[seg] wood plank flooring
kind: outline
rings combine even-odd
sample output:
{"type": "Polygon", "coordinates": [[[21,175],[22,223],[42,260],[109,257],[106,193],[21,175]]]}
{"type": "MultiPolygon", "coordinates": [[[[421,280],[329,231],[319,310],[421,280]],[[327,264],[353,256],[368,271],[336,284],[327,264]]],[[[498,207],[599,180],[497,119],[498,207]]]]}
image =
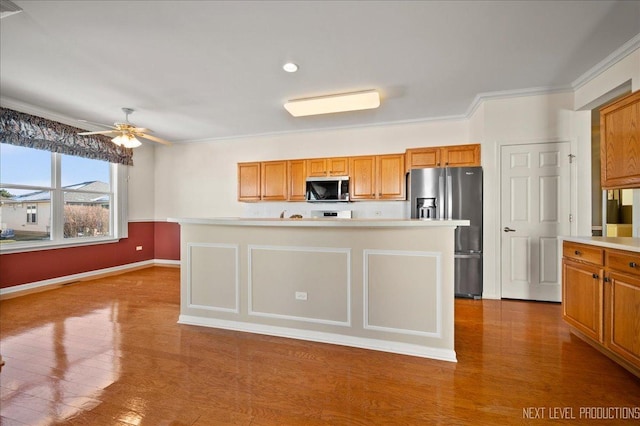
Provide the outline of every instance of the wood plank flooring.
{"type": "Polygon", "coordinates": [[[483,300],[456,300],[456,346],[458,364],[368,350],[177,324],[179,309],[179,269],[155,267],[90,281],[0,302],[0,352],[6,362],[0,373],[0,413],[2,425],[313,425],[492,425],[560,423],[569,424],[636,424],[637,420],[626,418],[588,420],[580,417],[584,407],[620,407],[619,413],[640,413],[640,380],[574,336],[562,322],[560,304],[483,300]],[[576,417],[571,420],[560,420],[560,415],[576,417]]]}

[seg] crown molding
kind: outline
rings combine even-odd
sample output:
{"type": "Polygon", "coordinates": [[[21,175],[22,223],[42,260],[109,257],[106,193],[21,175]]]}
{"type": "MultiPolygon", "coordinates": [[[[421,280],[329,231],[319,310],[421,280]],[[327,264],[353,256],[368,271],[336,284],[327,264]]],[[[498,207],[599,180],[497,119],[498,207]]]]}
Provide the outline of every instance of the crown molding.
{"type": "Polygon", "coordinates": [[[486,101],[491,100],[510,98],[543,95],[558,93],[572,92],[573,88],[570,86],[549,86],[547,87],[539,87],[520,89],[500,91],[480,93],[475,97],[464,116],[466,118],[470,118],[481,104],[486,101]]]}
{"type": "Polygon", "coordinates": [[[640,33],[639,33],[589,70],[572,82],[571,86],[573,90],[576,90],[583,86],[601,74],[634,51],[640,47],[640,33]]]}

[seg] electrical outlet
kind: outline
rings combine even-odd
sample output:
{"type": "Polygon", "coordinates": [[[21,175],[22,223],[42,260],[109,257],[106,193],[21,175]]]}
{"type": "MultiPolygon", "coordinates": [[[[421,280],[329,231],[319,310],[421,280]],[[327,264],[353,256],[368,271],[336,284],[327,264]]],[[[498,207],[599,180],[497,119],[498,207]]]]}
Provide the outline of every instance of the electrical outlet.
{"type": "Polygon", "coordinates": [[[306,301],[307,299],[307,292],[303,292],[297,291],[295,293],[295,299],[297,300],[301,300],[306,301]]]}
{"type": "Polygon", "coordinates": [[[136,251],[141,251],[143,250],[143,246],[136,246],[136,251]]]}

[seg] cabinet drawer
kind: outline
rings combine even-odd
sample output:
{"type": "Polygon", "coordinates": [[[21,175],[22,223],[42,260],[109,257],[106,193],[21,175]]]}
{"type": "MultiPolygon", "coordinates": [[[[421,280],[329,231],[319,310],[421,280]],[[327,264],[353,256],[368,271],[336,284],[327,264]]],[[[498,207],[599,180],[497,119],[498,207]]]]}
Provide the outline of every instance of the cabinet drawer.
{"type": "Polygon", "coordinates": [[[640,276],[640,253],[629,252],[625,251],[620,251],[608,249],[605,255],[606,264],[609,269],[640,276]]]}
{"type": "Polygon", "coordinates": [[[603,265],[604,255],[604,249],[598,247],[569,242],[563,242],[563,257],[588,262],[598,265],[603,265]]]}

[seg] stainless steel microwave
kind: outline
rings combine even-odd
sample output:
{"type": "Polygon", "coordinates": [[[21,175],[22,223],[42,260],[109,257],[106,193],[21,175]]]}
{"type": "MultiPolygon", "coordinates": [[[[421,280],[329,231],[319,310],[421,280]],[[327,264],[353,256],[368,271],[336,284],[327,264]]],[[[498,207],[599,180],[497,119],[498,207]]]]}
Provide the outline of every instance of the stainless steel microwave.
{"type": "Polygon", "coordinates": [[[306,179],[306,200],[309,202],[349,202],[349,176],[335,176],[333,177],[311,177],[306,179]]]}

